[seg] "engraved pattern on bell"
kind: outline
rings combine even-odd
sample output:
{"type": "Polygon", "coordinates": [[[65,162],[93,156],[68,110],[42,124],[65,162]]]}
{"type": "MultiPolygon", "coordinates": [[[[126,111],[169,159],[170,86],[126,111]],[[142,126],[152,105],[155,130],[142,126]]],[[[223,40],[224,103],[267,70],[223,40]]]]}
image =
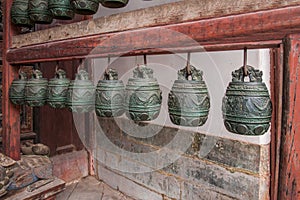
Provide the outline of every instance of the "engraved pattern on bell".
{"type": "Polygon", "coordinates": [[[191,80],[187,80],[187,76],[188,78],[186,67],[178,72],[178,80],[175,80],[172,89],[169,94],[168,103],[168,107],[170,119],[174,124],[184,126],[189,126],[193,127],[198,126],[202,126],[207,121],[210,107],[210,99],[207,87],[202,77],[203,76],[203,72],[190,65],[191,71],[191,80]]]}
{"type": "Polygon", "coordinates": [[[133,78],[130,78],[126,86],[126,96],[125,103],[126,115],[130,118],[135,121],[149,121],[153,120],[157,118],[160,112],[162,99],[162,95],[157,80],[153,76],[153,70],[143,65],[141,65],[134,69],[133,74],[133,78]]]}
{"type": "Polygon", "coordinates": [[[94,110],[95,104],[95,87],[92,82],[93,81],[89,80],[89,73],[84,70],[79,70],[79,71],[76,75],[76,76],[75,80],[71,81],[67,94],[67,101],[66,103],[69,110],[76,113],[82,113],[89,112],[93,110],[94,110]]]}
{"type": "Polygon", "coordinates": [[[48,0],[29,0],[29,16],[32,21],[39,24],[51,24],[53,20],[52,14],[51,13],[48,8],[48,0]]]}
{"type": "Polygon", "coordinates": [[[42,72],[38,70],[34,70],[32,77],[32,78],[27,81],[25,88],[25,100],[28,105],[33,107],[37,106],[36,107],[45,105],[47,97],[47,87],[48,83],[47,79],[43,78],[42,73],[42,72]]]}
{"type": "Polygon", "coordinates": [[[69,20],[73,19],[75,12],[74,14],[74,9],[72,5],[71,4],[70,0],[49,0],[49,9],[53,16],[53,18],[58,19],[65,20],[69,20]]]}
{"type": "Polygon", "coordinates": [[[60,69],[55,73],[55,77],[49,81],[48,85],[48,89],[47,102],[51,107],[56,108],[64,108],[66,103],[68,89],[70,82],[71,81],[67,78],[66,77],[66,73],[64,70],[60,69]]]}
{"type": "Polygon", "coordinates": [[[129,0],[101,0],[100,2],[104,7],[111,8],[120,8],[124,7],[128,4],[129,0]]]}
{"type": "Polygon", "coordinates": [[[271,101],[268,90],[264,82],[262,82],[262,72],[250,66],[247,66],[248,71],[249,75],[249,82],[244,82],[244,72],[243,67],[237,70],[232,73],[232,80],[227,88],[225,97],[223,99],[222,110],[223,112],[224,124],[227,130],[234,133],[244,135],[263,135],[269,129],[272,113],[272,106],[271,101]]]}
{"type": "Polygon", "coordinates": [[[19,78],[14,80],[13,81],[9,89],[9,97],[12,103],[16,105],[21,105],[25,103],[25,87],[27,80],[27,76],[25,72],[20,71],[19,74],[19,78]]]}
{"type": "Polygon", "coordinates": [[[124,108],[125,92],[125,88],[123,82],[120,80],[118,80],[118,75],[115,69],[109,69],[106,75],[107,80],[99,80],[96,91],[96,112],[97,116],[102,117],[116,117],[120,116],[125,112],[124,108]]]}
{"type": "Polygon", "coordinates": [[[92,15],[96,13],[99,7],[100,0],[72,0],[71,3],[75,10],[75,13],[83,15],[92,15]]]}
{"type": "Polygon", "coordinates": [[[29,18],[28,8],[29,4],[28,0],[14,0],[11,9],[11,17],[12,23],[13,23],[18,26],[28,27],[30,28],[34,26],[34,22],[29,18]]]}

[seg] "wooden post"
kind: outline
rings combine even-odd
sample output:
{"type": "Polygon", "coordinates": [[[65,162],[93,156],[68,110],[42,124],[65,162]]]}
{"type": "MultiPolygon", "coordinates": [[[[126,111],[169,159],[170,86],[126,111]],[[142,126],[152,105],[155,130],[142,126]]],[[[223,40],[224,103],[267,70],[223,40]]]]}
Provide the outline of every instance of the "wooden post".
{"type": "Polygon", "coordinates": [[[300,79],[299,81],[300,73],[300,62],[299,58],[300,54],[300,35],[289,35],[284,41],[284,58],[283,97],[283,113],[281,145],[281,158],[279,174],[279,199],[289,200],[294,199],[300,199],[300,164],[299,160],[300,148],[300,79]]]}
{"type": "Polygon", "coordinates": [[[10,14],[11,7],[13,0],[7,0],[3,2],[4,30],[3,47],[3,51],[2,55],[3,61],[3,70],[2,74],[3,78],[2,98],[3,98],[2,102],[3,122],[2,121],[3,131],[3,150],[6,155],[16,160],[20,160],[20,112],[19,107],[15,106],[11,103],[9,99],[8,92],[10,85],[14,78],[17,76],[18,70],[17,68],[11,66],[7,61],[7,51],[11,45],[12,37],[15,32],[16,32],[11,25],[10,14]]]}

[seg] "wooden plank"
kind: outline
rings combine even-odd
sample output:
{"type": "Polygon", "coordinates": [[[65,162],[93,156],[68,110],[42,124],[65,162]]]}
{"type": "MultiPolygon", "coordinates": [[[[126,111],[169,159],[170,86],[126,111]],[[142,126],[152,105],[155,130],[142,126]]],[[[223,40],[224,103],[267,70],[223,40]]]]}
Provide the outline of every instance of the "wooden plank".
{"type": "MultiPolygon", "coordinates": [[[[60,59],[71,59],[87,57],[105,57],[109,55],[116,56],[127,54],[135,54],[141,50],[148,52],[156,53],[168,50],[179,49],[183,48],[188,49],[202,48],[210,45],[221,44],[258,42],[265,41],[281,40],[286,34],[300,31],[300,6],[279,9],[239,15],[182,23],[174,25],[169,25],[129,31],[98,35],[36,45],[9,50],[7,59],[12,64],[48,61],[60,59]]],[[[72,31],[76,32],[77,28],[72,31]]]]}
{"type": "Polygon", "coordinates": [[[46,200],[54,198],[59,193],[63,191],[65,187],[65,182],[57,178],[54,181],[44,186],[39,188],[32,192],[27,192],[25,187],[23,190],[19,191],[15,194],[8,194],[8,196],[4,196],[6,200],[18,200],[16,199],[23,200],[46,200]]]}
{"type": "MultiPolygon", "coordinates": [[[[109,33],[130,30],[163,25],[194,21],[204,19],[221,17],[259,11],[300,5],[300,0],[241,0],[237,1],[219,0],[185,0],[179,2],[162,5],[145,9],[142,9],[126,13],[117,14],[93,20],[76,23],[45,30],[23,35],[15,36],[13,39],[13,47],[18,47],[61,40],[109,33]]],[[[226,28],[222,31],[228,31],[226,28]]],[[[237,25],[243,25],[243,23],[237,25]]]]}
{"type": "Polygon", "coordinates": [[[11,83],[18,73],[18,69],[10,66],[10,65],[7,61],[7,56],[6,52],[9,48],[11,46],[11,42],[12,36],[16,31],[12,29],[11,25],[10,14],[10,9],[12,4],[12,0],[7,0],[3,2],[4,26],[5,34],[4,32],[3,49],[3,55],[2,53],[3,61],[3,74],[2,72],[3,79],[2,86],[3,84],[2,93],[2,109],[3,119],[2,123],[3,129],[2,135],[3,139],[3,149],[5,154],[15,160],[20,160],[20,116],[19,107],[15,106],[10,102],[8,92],[11,83]]]}
{"type": "Polygon", "coordinates": [[[300,122],[300,78],[299,80],[300,72],[300,63],[299,59],[300,49],[300,35],[290,35],[285,41],[284,73],[283,110],[283,120],[281,150],[280,175],[279,184],[279,199],[283,199],[287,200],[294,199],[300,199],[300,166],[299,162],[300,144],[300,128],[299,130],[300,122]]]}

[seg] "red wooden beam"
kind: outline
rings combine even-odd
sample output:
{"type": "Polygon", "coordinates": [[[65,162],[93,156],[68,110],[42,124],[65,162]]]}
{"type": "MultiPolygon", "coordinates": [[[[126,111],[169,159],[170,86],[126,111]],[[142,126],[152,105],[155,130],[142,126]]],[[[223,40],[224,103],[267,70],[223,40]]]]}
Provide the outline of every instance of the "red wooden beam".
{"type": "Polygon", "coordinates": [[[247,43],[251,46],[250,42],[258,43],[264,41],[282,40],[286,34],[294,33],[300,31],[300,6],[278,9],[251,13],[197,21],[182,23],[174,25],[168,25],[128,31],[77,38],[36,45],[9,50],[7,59],[12,64],[16,64],[34,62],[39,62],[70,59],[88,57],[103,57],[108,55],[115,56],[127,54],[136,54],[142,50],[145,52],[159,53],[168,50],[184,48],[186,49],[200,47],[210,47],[208,46],[219,44],[219,49],[222,50],[220,44],[225,44],[236,43],[240,44],[247,43]]]}
{"type": "Polygon", "coordinates": [[[3,129],[2,135],[3,141],[3,145],[4,153],[12,158],[16,160],[20,160],[20,115],[19,108],[13,105],[9,100],[8,91],[11,83],[16,76],[19,71],[15,68],[11,67],[11,66],[7,61],[7,51],[11,45],[12,34],[13,35],[15,31],[11,28],[10,13],[10,9],[12,4],[12,0],[3,1],[4,27],[3,50],[2,59],[3,57],[3,72],[2,77],[3,75],[2,83],[3,87],[2,88],[2,107],[3,119],[2,123],[3,129]]]}
{"type": "Polygon", "coordinates": [[[300,199],[300,163],[299,159],[300,149],[300,80],[300,65],[299,61],[300,51],[300,35],[290,35],[285,41],[284,73],[283,110],[283,119],[281,149],[281,153],[279,187],[279,199],[300,199]]]}

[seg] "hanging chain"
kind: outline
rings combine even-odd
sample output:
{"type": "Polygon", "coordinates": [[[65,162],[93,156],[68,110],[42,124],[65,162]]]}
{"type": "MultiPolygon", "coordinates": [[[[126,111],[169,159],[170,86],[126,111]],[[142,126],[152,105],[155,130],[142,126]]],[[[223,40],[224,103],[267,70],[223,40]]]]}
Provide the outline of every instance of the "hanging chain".
{"type": "Polygon", "coordinates": [[[143,55],[144,61],[144,65],[147,65],[147,55],[145,54],[143,55]]]}

